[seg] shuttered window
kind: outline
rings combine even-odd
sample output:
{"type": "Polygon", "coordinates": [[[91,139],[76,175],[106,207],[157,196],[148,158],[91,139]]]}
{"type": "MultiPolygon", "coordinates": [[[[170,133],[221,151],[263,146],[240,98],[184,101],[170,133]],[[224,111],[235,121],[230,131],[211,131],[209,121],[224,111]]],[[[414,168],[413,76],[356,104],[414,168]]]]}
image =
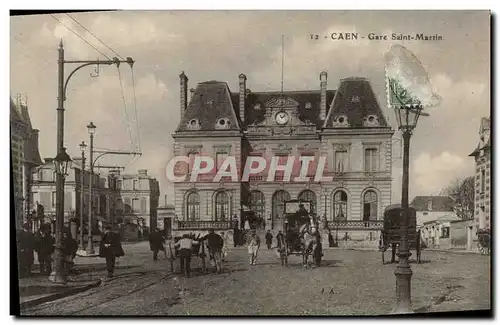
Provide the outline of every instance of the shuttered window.
{"type": "Polygon", "coordinates": [[[147,202],[145,197],[142,197],[140,200],[140,209],[141,213],[146,213],[147,211],[147,202]]]}

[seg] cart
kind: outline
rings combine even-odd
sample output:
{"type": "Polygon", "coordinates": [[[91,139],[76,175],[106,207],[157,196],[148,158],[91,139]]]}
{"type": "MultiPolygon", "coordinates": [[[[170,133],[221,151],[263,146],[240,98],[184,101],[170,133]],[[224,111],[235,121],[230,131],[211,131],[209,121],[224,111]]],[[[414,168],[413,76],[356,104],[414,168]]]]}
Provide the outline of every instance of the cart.
{"type": "MultiPolygon", "coordinates": [[[[401,205],[389,205],[384,212],[384,217],[383,228],[380,235],[379,248],[382,254],[382,263],[385,264],[385,252],[390,248],[392,248],[391,263],[395,262],[396,251],[399,247],[401,241],[403,221],[404,221],[404,212],[401,205]]],[[[407,237],[409,250],[415,250],[417,263],[420,263],[421,257],[421,241],[420,230],[417,231],[416,226],[416,209],[409,207],[408,233],[407,237]]]]}
{"type": "MultiPolygon", "coordinates": [[[[311,219],[316,223],[316,219],[314,215],[310,213],[311,202],[298,200],[285,201],[284,216],[284,247],[279,247],[281,263],[284,266],[288,266],[288,256],[293,255],[297,255],[304,256],[304,247],[301,239],[300,228],[304,225],[311,223],[311,219]]],[[[321,239],[318,231],[318,244],[315,251],[312,252],[313,260],[316,266],[320,266],[322,256],[323,256],[321,244],[321,239]]]]}

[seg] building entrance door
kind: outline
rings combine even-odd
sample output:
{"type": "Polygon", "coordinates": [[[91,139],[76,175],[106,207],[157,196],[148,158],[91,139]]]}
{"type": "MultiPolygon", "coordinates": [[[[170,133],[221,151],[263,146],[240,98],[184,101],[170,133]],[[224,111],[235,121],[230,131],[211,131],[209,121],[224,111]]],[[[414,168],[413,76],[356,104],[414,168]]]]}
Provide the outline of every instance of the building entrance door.
{"type": "Polygon", "coordinates": [[[291,200],[290,194],[286,191],[280,190],[275,192],[273,196],[272,203],[272,230],[283,230],[284,214],[285,210],[285,201],[291,200]]]}

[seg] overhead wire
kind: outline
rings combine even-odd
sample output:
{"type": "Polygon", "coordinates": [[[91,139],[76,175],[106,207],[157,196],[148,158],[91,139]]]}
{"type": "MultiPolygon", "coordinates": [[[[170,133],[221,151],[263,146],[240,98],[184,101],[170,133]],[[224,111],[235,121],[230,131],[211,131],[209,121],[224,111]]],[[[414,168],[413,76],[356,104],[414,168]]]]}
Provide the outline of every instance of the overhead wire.
{"type": "Polygon", "coordinates": [[[81,27],[85,30],[97,40],[100,42],[115,54],[122,60],[125,60],[121,55],[114,50],[104,42],[88,29],[83,25],[75,18],[70,15],[71,14],[66,13],[66,15],[81,27]]]}
{"type": "Polygon", "coordinates": [[[135,117],[137,133],[138,150],[139,152],[141,151],[140,136],[139,124],[138,120],[137,103],[136,95],[135,80],[133,67],[131,67],[132,80],[133,90],[134,105],[135,117]]]}
{"type": "Polygon", "coordinates": [[[109,60],[111,60],[111,58],[101,51],[91,44],[89,42],[76,32],[70,28],[59,19],[52,14],[50,15],[67,29],[75,35],[81,39],[91,47],[94,49],[109,60]]]}
{"type": "Polygon", "coordinates": [[[127,127],[129,134],[130,140],[132,145],[134,144],[131,130],[129,122],[128,114],[127,109],[126,99],[125,99],[123,86],[121,74],[119,67],[117,67],[118,74],[120,85],[123,103],[124,105],[124,110],[126,121],[127,127]]]}

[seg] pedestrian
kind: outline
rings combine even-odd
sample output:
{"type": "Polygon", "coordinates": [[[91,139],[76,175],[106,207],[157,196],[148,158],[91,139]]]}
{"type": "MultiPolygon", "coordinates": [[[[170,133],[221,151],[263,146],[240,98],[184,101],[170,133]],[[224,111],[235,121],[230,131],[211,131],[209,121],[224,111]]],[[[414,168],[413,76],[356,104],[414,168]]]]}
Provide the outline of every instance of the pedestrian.
{"type": "Polygon", "coordinates": [[[31,275],[32,267],[34,260],[34,249],[36,241],[34,236],[30,230],[30,226],[28,223],[24,223],[21,230],[17,233],[18,258],[19,270],[19,277],[26,277],[31,275]]]}
{"type": "Polygon", "coordinates": [[[266,241],[266,246],[267,244],[268,249],[271,249],[273,236],[270,231],[271,230],[268,230],[265,237],[266,241]]]}
{"type": "Polygon", "coordinates": [[[78,245],[77,240],[73,239],[69,228],[65,226],[62,233],[62,249],[64,257],[64,270],[67,272],[71,271],[74,265],[73,261],[76,256],[76,253],[78,249],[78,245]]]}
{"type": "Polygon", "coordinates": [[[258,251],[260,247],[260,239],[258,235],[256,233],[256,229],[252,230],[250,235],[247,241],[249,257],[250,257],[249,261],[250,265],[256,265],[256,262],[258,251]]]}
{"type": "Polygon", "coordinates": [[[51,256],[55,249],[54,245],[56,240],[51,236],[50,231],[50,227],[46,224],[40,225],[40,228],[37,237],[35,250],[36,250],[40,267],[40,274],[45,275],[50,275],[52,269],[51,266],[51,256]]]}
{"type": "Polygon", "coordinates": [[[158,260],[158,253],[161,249],[161,251],[165,251],[164,245],[165,243],[165,238],[158,228],[153,228],[149,236],[150,249],[153,251],[153,260],[156,261],[158,260]]]}
{"type": "Polygon", "coordinates": [[[99,256],[106,259],[106,266],[108,279],[114,276],[115,265],[117,257],[121,257],[125,255],[120,240],[120,236],[111,230],[111,227],[107,226],[101,241],[99,249],[99,256]]]}
{"type": "Polygon", "coordinates": [[[212,260],[215,267],[215,271],[218,273],[222,273],[223,246],[225,245],[223,237],[215,233],[214,229],[210,229],[209,234],[204,237],[206,241],[208,250],[210,255],[210,259],[212,260]]]}
{"type": "Polygon", "coordinates": [[[181,274],[185,274],[189,278],[191,274],[190,264],[193,245],[199,243],[191,238],[188,234],[184,234],[178,242],[173,245],[179,248],[180,265],[180,269],[181,274]]]}

